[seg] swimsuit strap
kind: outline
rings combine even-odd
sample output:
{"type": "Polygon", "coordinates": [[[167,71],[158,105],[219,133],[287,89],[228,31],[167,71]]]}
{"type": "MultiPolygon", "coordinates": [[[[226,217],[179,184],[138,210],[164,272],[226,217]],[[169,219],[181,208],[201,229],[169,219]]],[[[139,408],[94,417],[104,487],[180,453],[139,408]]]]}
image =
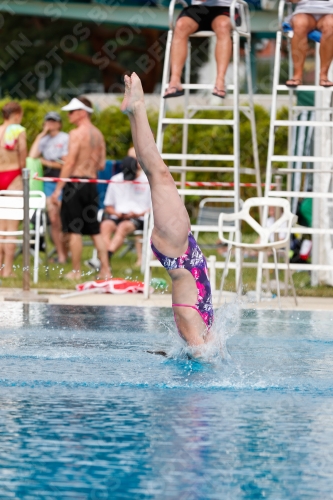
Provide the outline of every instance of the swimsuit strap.
{"type": "Polygon", "coordinates": [[[172,307],[186,307],[191,308],[199,312],[199,311],[198,307],[194,305],[182,304],[172,304],[172,307]]]}
{"type": "MultiPolygon", "coordinates": [[[[185,307],[194,309],[200,316],[203,322],[206,326],[206,328],[209,332],[211,325],[207,319],[196,305],[182,304],[174,304],[173,302],[172,307],[185,307]]],[[[179,329],[177,324],[176,317],[175,320],[178,330],[179,332],[179,329]]]]}

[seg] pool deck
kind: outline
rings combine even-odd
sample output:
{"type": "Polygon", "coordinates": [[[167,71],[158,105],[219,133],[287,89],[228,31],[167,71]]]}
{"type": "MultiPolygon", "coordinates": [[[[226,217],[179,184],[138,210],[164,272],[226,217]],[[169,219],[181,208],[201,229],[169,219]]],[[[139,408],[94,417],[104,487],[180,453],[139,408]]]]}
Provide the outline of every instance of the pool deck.
{"type": "MultiPolygon", "coordinates": [[[[153,293],[149,299],[144,299],[143,294],[126,294],[118,295],[94,293],[84,294],[75,294],[69,290],[63,290],[59,289],[49,290],[42,289],[38,290],[33,290],[27,295],[23,297],[20,289],[0,288],[0,302],[10,301],[33,302],[46,302],[50,304],[102,306],[123,306],[146,307],[171,307],[171,294],[153,293]]],[[[281,310],[291,310],[295,309],[305,311],[333,311],[333,298],[315,297],[298,297],[298,307],[296,308],[293,298],[281,296],[281,310]]],[[[257,304],[243,297],[241,303],[243,308],[250,309],[278,309],[278,302],[277,298],[271,299],[266,298],[257,304]]],[[[226,292],[223,296],[223,302],[231,302],[235,301],[236,297],[234,293],[226,292]]]]}

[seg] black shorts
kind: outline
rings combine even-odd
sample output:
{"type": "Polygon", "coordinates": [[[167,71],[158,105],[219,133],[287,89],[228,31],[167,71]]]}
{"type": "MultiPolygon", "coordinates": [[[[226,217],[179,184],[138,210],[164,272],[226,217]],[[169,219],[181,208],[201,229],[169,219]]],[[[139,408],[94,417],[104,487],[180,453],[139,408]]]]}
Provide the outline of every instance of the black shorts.
{"type": "Polygon", "coordinates": [[[100,225],[97,218],[99,207],[98,200],[99,198],[96,184],[71,183],[69,182],[65,184],[62,195],[61,213],[62,231],[65,233],[72,233],[84,235],[95,235],[100,233],[100,225]]]}
{"type": "Polygon", "coordinates": [[[142,231],[143,229],[144,224],[143,220],[137,218],[123,219],[117,218],[116,216],[108,214],[109,213],[104,212],[103,215],[103,220],[109,220],[113,221],[116,225],[118,225],[125,220],[128,220],[134,224],[135,228],[135,230],[139,230],[142,231]]]}
{"type": "MultiPolygon", "coordinates": [[[[208,7],[204,5],[195,5],[184,8],[181,12],[178,18],[184,17],[188,17],[192,19],[200,25],[196,31],[212,31],[212,23],[215,18],[222,15],[230,17],[230,8],[226,7],[218,6],[208,7]]],[[[237,26],[240,26],[241,22],[240,14],[237,8],[235,11],[235,21],[237,26]]]]}

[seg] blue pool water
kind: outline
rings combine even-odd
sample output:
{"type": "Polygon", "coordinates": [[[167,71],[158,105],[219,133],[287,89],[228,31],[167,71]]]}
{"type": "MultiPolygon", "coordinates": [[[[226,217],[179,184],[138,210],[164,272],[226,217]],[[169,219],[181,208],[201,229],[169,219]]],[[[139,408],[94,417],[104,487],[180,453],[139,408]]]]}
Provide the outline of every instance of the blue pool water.
{"type": "Polygon", "coordinates": [[[172,320],[171,310],[159,309],[54,306],[37,304],[7,304],[0,306],[0,499],[170,499],[174,500],[243,499],[333,499],[333,313],[254,311],[243,311],[234,304],[222,310],[218,322],[221,338],[225,339],[229,354],[223,361],[193,362],[179,355],[170,360],[147,353],[147,349],[169,348],[175,340],[169,331],[172,320]]]}

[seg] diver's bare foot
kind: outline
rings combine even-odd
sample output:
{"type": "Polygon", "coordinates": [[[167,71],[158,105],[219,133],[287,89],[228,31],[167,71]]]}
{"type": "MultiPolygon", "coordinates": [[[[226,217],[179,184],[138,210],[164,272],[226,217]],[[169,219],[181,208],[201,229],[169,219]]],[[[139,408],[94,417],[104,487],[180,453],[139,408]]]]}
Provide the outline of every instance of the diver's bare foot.
{"type": "Polygon", "coordinates": [[[81,276],[81,272],[79,271],[75,271],[73,270],[65,275],[65,278],[68,280],[72,280],[76,281],[80,280],[81,276]]]}
{"type": "Polygon", "coordinates": [[[124,79],[125,83],[125,93],[123,101],[121,105],[121,110],[125,113],[129,114],[133,114],[134,110],[137,105],[144,104],[144,96],[141,82],[139,78],[136,73],[132,73],[132,75],[130,76],[125,75],[124,79]]]}

